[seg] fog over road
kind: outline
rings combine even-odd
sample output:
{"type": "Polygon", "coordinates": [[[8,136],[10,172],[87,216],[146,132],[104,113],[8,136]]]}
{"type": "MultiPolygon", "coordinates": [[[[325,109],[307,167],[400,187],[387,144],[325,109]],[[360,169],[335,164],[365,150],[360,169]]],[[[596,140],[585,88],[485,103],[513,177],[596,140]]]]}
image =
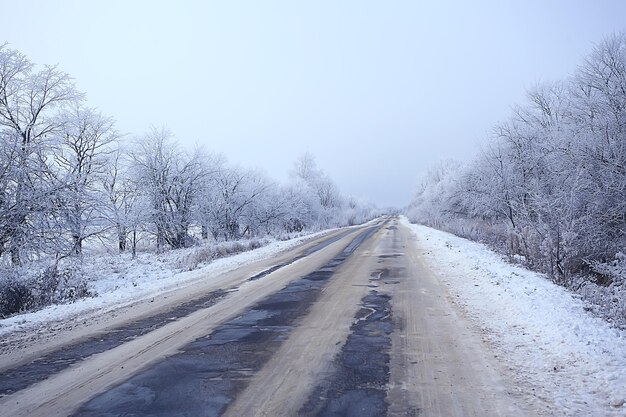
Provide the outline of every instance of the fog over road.
{"type": "Polygon", "coordinates": [[[211,280],[183,287],[160,298],[120,309],[116,314],[83,323],[71,323],[45,340],[29,340],[0,355],[0,415],[12,416],[41,416],[64,415],[95,416],[145,415],[232,416],[340,416],[503,416],[536,414],[523,398],[517,397],[506,371],[482,340],[480,332],[459,311],[435,276],[420,261],[420,249],[410,231],[393,217],[362,226],[334,231],[270,259],[250,264],[211,280]]]}

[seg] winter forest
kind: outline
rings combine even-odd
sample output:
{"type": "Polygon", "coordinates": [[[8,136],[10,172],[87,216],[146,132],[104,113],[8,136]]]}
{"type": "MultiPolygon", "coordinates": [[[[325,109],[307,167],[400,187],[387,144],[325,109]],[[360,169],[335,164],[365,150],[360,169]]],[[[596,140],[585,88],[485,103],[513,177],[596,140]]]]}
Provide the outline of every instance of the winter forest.
{"type": "Polygon", "coordinates": [[[241,167],[203,148],[186,149],[176,144],[171,131],[155,128],[136,136],[118,133],[113,120],[85,103],[84,94],[77,90],[71,77],[55,66],[37,66],[21,53],[4,45],[0,51],[0,316],[89,295],[85,285],[87,266],[102,254],[118,252],[121,259],[133,259],[140,253],[162,253],[185,248],[204,248],[187,254],[196,258],[190,265],[177,265],[184,269],[192,268],[200,262],[229,253],[260,246],[265,238],[283,239],[300,233],[363,222],[375,216],[377,210],[369,204],[341,194],[334,182],[317,166],[314,157],[306,153],[292,165],[290,182],[281,185],[257,170],[241,167]]]}
{"type": "Polygon", "coordinates": [[[554,281],[579,293],[586,300],[595,304],[602,314],[623,325],[626,315],[626,256],[623,252],[626,242],[626,62],[626,35],[618,34],[606,38],[595,47],[567,80],[539,84],[529,91],[525,103],[513,107],[510,118],[498,124],[480,154],[471,162],[445,161],[432,168],[421,184],[408,210],[410,220],[446,230],[461,236],[484,242],[500,250],[513,260],[546,274],[554,281]]]}

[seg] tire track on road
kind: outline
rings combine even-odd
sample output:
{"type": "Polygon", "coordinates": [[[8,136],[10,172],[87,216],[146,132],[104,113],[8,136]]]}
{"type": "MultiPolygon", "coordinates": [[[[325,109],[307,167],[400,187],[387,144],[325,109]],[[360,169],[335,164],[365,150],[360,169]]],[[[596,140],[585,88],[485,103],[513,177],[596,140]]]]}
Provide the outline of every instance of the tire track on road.
{"type": "MultiPolygon", "coordinates": [[[[195,311],[207,308],[222,300],[229,292],[237,290],[238,285],[212,291],[205,295],[154,315],[149,316],[109,330],[104,334],[99,334],[52,351],[32,361],[0,372],[0,398],[24,389],[33,384],[43,380],[95,354],[101,353],[119,346],[153,331],[171,322],[188,316],[195,311]]],[[[251,281],[260,279],[295,262],[321,250],[354,232],[354,230],[346,230],[325,239],[292,258],[252,276],[246,280],[251,281]]]]}
{"type": "Polygon", "coordinates": [[[393,330],[391,314],[390,296],[373,290],[362,299],[361,306],[346,342],[334,362],[335,372],[315,388],[308,400],[297,414],[301,416],[321,416],[326,417],[356,415],[363,417],[374,417],[386,415],[388,406],[386,399],[389,374],[391,339],[390,335],[393,330]]]}
{"type": "Polygon", "coordinates": [[[135,375],[124,383],[94,398],[80,408],[75,415],[84,416],[131,415],[135,414],[166,415],[220,415],[247,384],[251,376],[267,362],[305,315],[335,271],[360,245],[383,226],[368,227],[361,232],[338,254],[323,267],[314,272],[293,281],[281,290],[265,298],[246,311],[243,315],[218,326],[210,335],[197,339],[181,349],[179,353],[168,357],[151,367],[135,375]]]}

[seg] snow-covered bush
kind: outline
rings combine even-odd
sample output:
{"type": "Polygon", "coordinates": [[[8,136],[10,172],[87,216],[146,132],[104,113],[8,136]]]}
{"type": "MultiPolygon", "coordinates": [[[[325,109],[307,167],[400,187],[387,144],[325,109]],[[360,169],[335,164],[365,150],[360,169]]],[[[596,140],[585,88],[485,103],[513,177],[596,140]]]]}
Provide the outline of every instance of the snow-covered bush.
{"type": "Polygon", "coordinates": [[[189,271],[197,269],[201,265],[216,259],[259,248],[267,244],[270,240],[266,239],[255,239],[236,241],[230,241],[215,243],[209,243],[198,247],[192,248],[190,252],[178,259],[175,265],[176,269],[184,271],[189,271]]]}
{"type": "Polygon", "coordinates": [[[32,293],[29,287],[22,283],[4,277],[0,279],[0,318],[8,317],[13,314],[31,309],[34,306],[32,293]]]}
{"type": "Polygon", "coordinates": [[[0,281],[0,316],[4,317],[24,311],[38,309],[52,304],[67,303],[92,295],[88,288],[80,267],[74,260],[69,259],[63,262],[50,265],[40,262],[17,268],[4,269],[0,281]]]}

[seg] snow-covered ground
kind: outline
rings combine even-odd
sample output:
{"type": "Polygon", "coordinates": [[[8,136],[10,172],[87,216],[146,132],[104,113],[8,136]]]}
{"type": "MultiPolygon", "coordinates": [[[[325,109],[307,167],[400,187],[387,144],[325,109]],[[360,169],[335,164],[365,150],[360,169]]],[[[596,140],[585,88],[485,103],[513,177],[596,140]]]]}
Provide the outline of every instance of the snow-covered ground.
{"type": "Polygon", "coordinates": [[[267,259],[280,252],[294,247],[309,239],[331,231],[328,230],[283,241],[277,241],[267,238],[260,241],[264,246],[256,249],[196,265],[198,258],[202,259],[201,251],[205,249],[214,251],[215,247],[199,247],[165,252],[161,254],[147,253],[139,253],[135,259],[130,258],[130,254],[109,254],[103,253],[98,256],[90,256],[80,268],[80,272],[86,280],[88,288],[95,296],[78,300],[70,304],[52,305],[38,311],[21,314],[0,320],[0,338],[12,332],[27,332],[32,329],[39,329],[68,318],[80,316],[88,312],[97,311],[102,314],[133,303],[139,300],[151,298],[163,292],[190,284],[207,276],[214,276],[262,259],[267,259]]]}
{"type": "Polygon", "coordinates": [[[523,391],[538,398],[551,416],[626,416],[626,332],[618,330],[603,320],[593,316],[580,298],[551,282],[544,276],[511,264],[485,246],[450,234],[423,226],[411,224],[403,217],[402,221],[411,228],[418,240],[424,258],[430,268],[439,275],[454,300],[480,328],[500,359],[504,361],[523,391]]]}

